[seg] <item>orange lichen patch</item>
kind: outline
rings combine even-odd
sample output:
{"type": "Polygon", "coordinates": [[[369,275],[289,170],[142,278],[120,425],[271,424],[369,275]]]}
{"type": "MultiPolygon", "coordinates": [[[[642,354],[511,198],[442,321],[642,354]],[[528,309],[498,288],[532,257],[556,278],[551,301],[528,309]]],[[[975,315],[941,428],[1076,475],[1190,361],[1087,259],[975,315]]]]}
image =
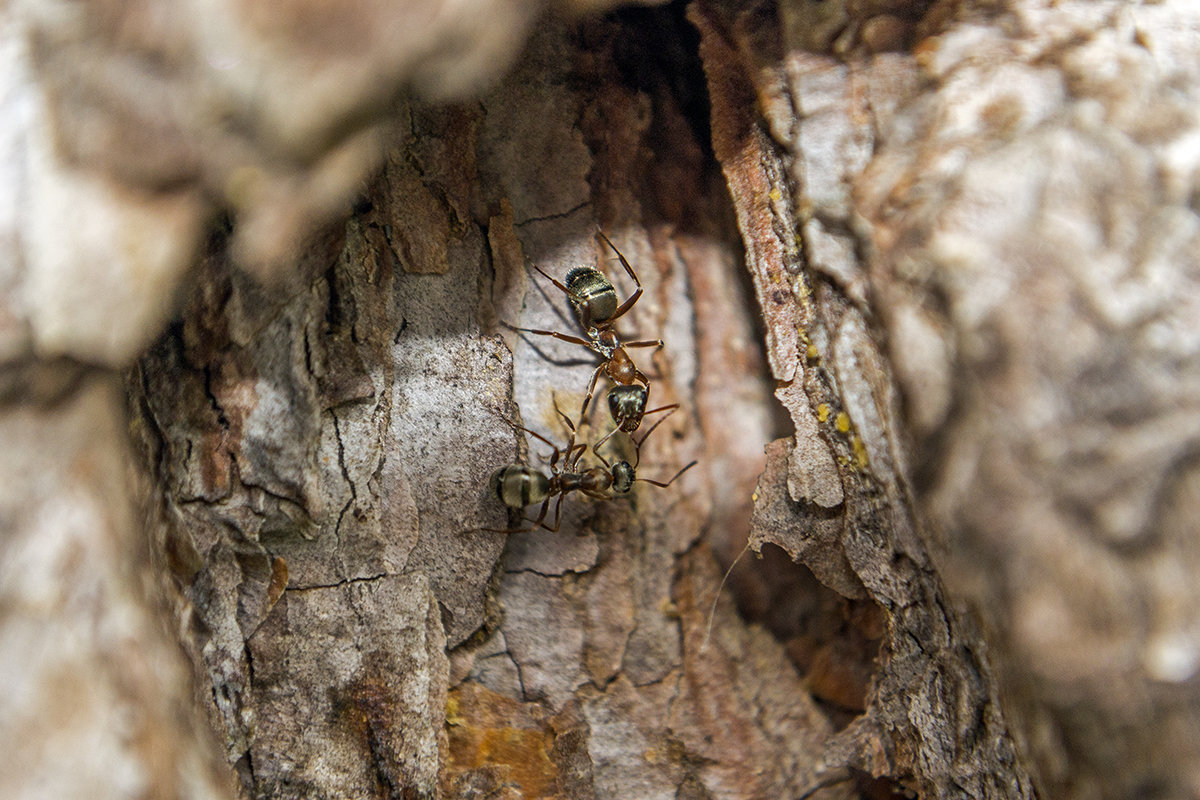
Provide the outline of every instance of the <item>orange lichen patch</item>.
{"type": "Polygon", "coordinates": [[[559,775],[551,756],[554,738],[553,732],[542,720],[541,707],[536,704],[523,703],[491,691],[477,684],[466,683],[450,691],[447,701],[447,718],[448,754],[445,779],[455,780],[463,773],[483,769],[502,775],[504,783],[518,787],[524,798],[557,798],[559,775]]]}

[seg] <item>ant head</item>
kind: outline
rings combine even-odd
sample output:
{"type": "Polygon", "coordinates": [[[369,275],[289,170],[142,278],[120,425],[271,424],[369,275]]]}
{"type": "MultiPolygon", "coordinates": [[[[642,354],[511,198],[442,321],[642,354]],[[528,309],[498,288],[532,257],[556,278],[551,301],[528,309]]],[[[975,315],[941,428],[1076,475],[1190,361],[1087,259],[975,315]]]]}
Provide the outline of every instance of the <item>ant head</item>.
{"type": "Polygon", "coordinates": [[[648,390],[643,385],[635,384],[614,386],[609,391],[607,399],[611,417],[618,425],[620,429],[628,433],[637,430],[643,418],[648,398],[648,390]]]}
{"type": "Polygon", "coordinates": [[[634,467],[627,462],[622,460],[615,463],[612,467],[612,490],[619,494],[625,494],[629,492],[636,478],[634,467]]]}

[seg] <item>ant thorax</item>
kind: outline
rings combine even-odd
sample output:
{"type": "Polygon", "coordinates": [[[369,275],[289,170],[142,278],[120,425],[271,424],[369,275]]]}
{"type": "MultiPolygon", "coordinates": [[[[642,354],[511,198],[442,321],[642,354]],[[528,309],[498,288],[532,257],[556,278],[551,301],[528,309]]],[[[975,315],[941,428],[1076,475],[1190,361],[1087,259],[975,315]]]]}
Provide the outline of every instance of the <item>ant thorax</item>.
{"type": "Polygon", "coordinates": [[[640,374],[631,358],[623,348],[617,347],[602,367],[613,382],[622,385],[628,385],[639,379],[640,374]]]}
{"type": "Polygon", "coordinates": [[[598,329],[594,327],[588,330],[588,336],[592,340],[595,350],[606,359],[611,359],[614,353],[620,346],[619,336],[611,328],[598,329]]]}

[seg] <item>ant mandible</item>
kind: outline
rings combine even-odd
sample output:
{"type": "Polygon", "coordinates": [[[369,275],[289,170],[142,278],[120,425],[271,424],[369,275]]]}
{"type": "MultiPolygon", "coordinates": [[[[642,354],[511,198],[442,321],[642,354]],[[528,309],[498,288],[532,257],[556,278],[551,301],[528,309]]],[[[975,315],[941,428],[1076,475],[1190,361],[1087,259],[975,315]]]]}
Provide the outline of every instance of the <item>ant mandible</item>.
{"type": "Polygon", "coordinates": [[[569,435],[566,447],[561,449],[544,437],[506,417],[500,417],[515,430],[528,433],[552,448],[548,475],[526,464],[514,463],[500,469],[491,477],[490,483],[493,493],[508,508],[520,509],[541,501],[540,511],[530,527],[515,529],[483,529],[489,531],[509,534],[527,532],[542,528],[556,533],[560,528],[562,503],[568,493],[578,491],[590,497],[604,500],[628,494],[635,482],[640,481],[665,488],[698,462],[694,460],[665,482],[636,477],[636,469],[640,461],[641,446],[665,417],[655,423],[636,445],[636,456],[633,464],[621,459],[612,464],[593,448],[593,453],[604,466],[579,470],[579,461],[587,448],[586,444],[575,444],[576,428],[555,403],[555,411],[568,427],[569,435]],[[555,497],[554,526],[544,524],[551,499],[555,497]]]}
{"type": "Polygon", "coordinates": [[[590,267],[577,267],[567,272],[565,285],[534,265],[534,269],[567,295],[577,321],[587,337],[582,338],[555,331],[515,327],[518,331],[547,336],[586,347],[601,356],[603,360],[592,374],[579,417],[583,419],[593,396],[596,383],[601,373],[607,374],[615,385],[614,391],[622,387],[638,387],[624,393],[615,402],[611,391],[609,398],[610,412],[621,430],[631,432],[637,429],[644,415],[674,408],[677,404],[648,411],[644,410],[649,396],[649,380],[636,366],[625,349],[635,347],[663,347],[663,340],[657,339],[622,343],[614,327],[615,322],[634,306],[643,293],[643,288],[637,275],[625,257],[602,231],[598,230],[598,234],[617,256],[625,271],[634,282],[637,290],[619,306],[614,285],[604,274],[590,267]]]}

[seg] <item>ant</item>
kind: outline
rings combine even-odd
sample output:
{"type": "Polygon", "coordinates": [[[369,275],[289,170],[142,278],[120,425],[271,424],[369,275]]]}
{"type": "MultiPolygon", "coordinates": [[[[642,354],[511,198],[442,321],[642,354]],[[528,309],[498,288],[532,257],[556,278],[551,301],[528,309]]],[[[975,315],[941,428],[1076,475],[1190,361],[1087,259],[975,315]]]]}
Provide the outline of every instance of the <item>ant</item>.
{"type": "Polygon", "coordinates": [[[624,303],[618,304],[616,291],[611,281],[602,273],[590,267],[578,267],[568,271],[564,285],[535,265],[534,269],[567,295],[577,321],[587,337],[583,338],[549,330],[518,328],[513,330],[551,337],[589,348],[604,360],[593,372],[579,416],[583,419],[593,396],[596,382],[603,371],[616,385],[609,395],[610,412],[621,430],[628,432],[636,430],[645,414],[671,409],[678,406],[667,406],[647,412],[645,408],[649,395],[649,380],[636,366],[625,349],[636,347],[663,347],[662,339],[637,341],[622,343],[613,324],[634,306],[644,291],[639,278],[625,257],[602,231],[598,230],[598,234],[617,256],[625,271],[636,285],[636,290],[624,303]],[[622,387],[637,387],[626,391],[614,401],[613,392],[622,387]]]}
{"type": "MultiPolygon", "coordinates": [[[[594,451],[619,430],[632,434],[639,427],[645,415],[673,411],[679,407],[678,402],[647,411],[646,407],[648,400],[649,388],[636,384],[614,386],[609,391],[607,397],[610,415],[617,424],[611,431],[593,444],[594,451]]],[[[648,431],[641,441],[650,435],[648,431]]],[[[585,400],[584,409],[588,405],[585,400]]]]}
{"type": "Polygon", "coordinates": [[[489,531],[510,534],[534,531],[540,527],[556,533],[561,525],[561,509],[563,500],[569,492],[576,491],[593,498],[604,500],[628,494],[635,482],[640,481],[666,488],[698,462],[693,460],[666,482],[636,477],[636,470],[640,460],[641,445],[665,417],[656,422],[636,444],[636,456],[633,465],[624,459],[611,463],[593,448],[593,453],[603,465],[580,470],[579,461],[588,447],[585,443],[575,444],[576,427],[558,407],[556,401],[555,411],[568,427],[569,435],[566,447],[561,449],[544,437],[506,417],[500,417],[515,430],[528,433],[552,448],[548,475],[526,464],[514,463],[497,470],[490,479],[491,490],[505,506],[516,510],[541,501],[539,513],[530,527],[515,529],[484,529],[489,531]],[[553,528],[544,523],[550,502],[556,496],[553,528]]]}

